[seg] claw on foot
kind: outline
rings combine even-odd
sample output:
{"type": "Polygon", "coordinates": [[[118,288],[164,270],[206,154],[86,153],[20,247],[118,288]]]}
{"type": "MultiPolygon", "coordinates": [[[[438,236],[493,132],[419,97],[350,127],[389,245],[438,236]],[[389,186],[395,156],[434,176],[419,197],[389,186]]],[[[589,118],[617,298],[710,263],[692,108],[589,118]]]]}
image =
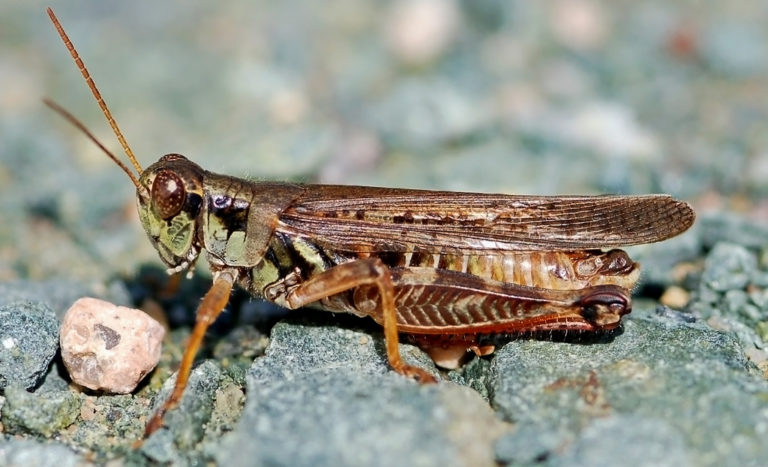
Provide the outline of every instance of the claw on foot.
{"type": "Polygon", "coordinates": [[[437,383],[437,379],[427,371],[421,368],[414,366],[409,365],[405,365],[400,369],[399,373],[416,381],[421,384],[432,384],[437,383]]]}

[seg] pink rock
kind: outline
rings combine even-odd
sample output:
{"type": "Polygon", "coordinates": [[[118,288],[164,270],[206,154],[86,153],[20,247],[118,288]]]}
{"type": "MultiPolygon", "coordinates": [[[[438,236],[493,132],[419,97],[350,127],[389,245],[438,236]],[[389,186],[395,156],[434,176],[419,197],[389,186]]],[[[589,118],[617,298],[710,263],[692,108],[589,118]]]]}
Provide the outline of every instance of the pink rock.
{"type": "Polygon", "coordinates": [[[99,390],[115,393],[130,393],[137,385],[159,362],[165,330],[159,323],[141,310],[123,307],[104,301],[86,297],[76,301],[67,312],[63,320],[60,332],[60,342],[63,361],[73,381],[78,384],[93,390],[99,390]]]}

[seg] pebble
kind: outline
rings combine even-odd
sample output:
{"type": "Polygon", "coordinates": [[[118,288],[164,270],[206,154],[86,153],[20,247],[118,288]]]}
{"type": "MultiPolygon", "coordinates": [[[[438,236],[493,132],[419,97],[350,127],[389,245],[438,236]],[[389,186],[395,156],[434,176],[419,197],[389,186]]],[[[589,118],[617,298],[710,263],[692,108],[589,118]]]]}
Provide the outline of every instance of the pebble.
{"type": "Polygon", "coordinates": [[[427,63],[435,59],[447,50],[455,38],[459,24],[459,16],[456,4],[449,0],[420,0],[416,1],[398,1],[391,8],[390,17],[387,23],[387,38],[391,48],[397,57],[405,63],[416,65],[427,63]]]}
{"type": "Polygon", "coordinates": [[[586,0],[560,0],[553,5],[550,21],[552,30],[559,42],[566,46],[580,51],[596,49],[603,44],[608,33],[609,25],[603,9],[596,3],[586,0]]]}
{"type": "Polygon", "coordinates": [[[137,385],[158,363],[161,352],[161,344],[166,331],[162,326],[143,311],[114,305],[108,302],[92,298],[81,298],[72,305],[65,316],[61,327],[60,338],[62,358],[73,382],[90,389],[124,394],[130,393],[137,385]]]}
{"type": "Polygon", "coordinates": [[[677,309],[684,308],[690,299],[690,293],[681,287],[677,286],[670,286],[662,295],[659,301],[664,305],[677,309]]]}

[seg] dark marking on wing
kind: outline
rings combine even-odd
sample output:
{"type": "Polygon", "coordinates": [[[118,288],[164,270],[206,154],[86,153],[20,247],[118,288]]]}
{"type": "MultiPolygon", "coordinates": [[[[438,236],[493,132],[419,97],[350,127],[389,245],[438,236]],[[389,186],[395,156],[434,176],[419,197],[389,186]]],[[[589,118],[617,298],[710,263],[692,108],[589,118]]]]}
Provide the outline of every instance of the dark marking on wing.
{"type": "Polygon", "coordinates": [[[391,268],[398,267],[403,267],[407,266],[405,263],[405,257],[404,253],[393,251],[382,251],[371,255],[380,258],[383,263],[387,266],[391,268]]]}

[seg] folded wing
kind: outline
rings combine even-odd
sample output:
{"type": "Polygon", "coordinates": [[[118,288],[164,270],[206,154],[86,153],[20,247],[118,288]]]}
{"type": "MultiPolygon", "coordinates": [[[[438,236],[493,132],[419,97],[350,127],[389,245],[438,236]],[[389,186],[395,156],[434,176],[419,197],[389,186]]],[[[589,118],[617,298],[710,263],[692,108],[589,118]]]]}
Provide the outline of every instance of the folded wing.
{"type": "Polygon", "coordinates": [[[308,185],[306,192],[281,214],[278,229],[312,237],[314,242],[339,250],[364,251],[411,251],[415,250],[465,252],[470,253],[521,250],[556,250],[567,251],[616,247],[656,242],[678,235],[689,228],[694,222],[695,214],[690,206],[667,195],[619,196],[521,196],[320,185],[308,185]]]}

